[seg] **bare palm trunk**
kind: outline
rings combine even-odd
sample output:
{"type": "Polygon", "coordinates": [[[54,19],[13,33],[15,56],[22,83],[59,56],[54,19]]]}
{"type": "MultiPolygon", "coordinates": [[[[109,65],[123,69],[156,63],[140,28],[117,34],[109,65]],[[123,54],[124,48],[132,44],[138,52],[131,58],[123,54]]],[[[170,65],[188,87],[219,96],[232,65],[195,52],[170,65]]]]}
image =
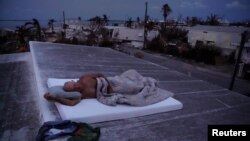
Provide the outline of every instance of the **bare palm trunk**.
{"type": "Polygon", "coordinates": [[[164,16],[164,24],[165,28],[167,24],[167,18],[168,17],[164,16]]]}

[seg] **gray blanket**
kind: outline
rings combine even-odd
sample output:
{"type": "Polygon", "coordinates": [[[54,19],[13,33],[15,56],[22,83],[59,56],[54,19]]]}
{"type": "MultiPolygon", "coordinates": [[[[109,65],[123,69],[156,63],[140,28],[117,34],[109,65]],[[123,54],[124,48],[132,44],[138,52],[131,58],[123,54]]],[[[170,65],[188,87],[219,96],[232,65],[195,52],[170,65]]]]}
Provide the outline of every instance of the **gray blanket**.
{"type": "Polygon", "coordinates": [[[106,105],[114,106],[117,104],[125,104],[135,106],[144,106],[156,103],[174,95],[171,92],[158,88],[158,84],[156,80],[150,77],[144,77],[134,70],[128,70],[120,75],[112,77],[108,77],[108,83],[106,79],[101,77],[97,78],[97,100],[102,103],[106,105]],[[108,95],[107,90],[108,84],[109,82],[113,90],[113,93],[109,94],[108,95]]]}

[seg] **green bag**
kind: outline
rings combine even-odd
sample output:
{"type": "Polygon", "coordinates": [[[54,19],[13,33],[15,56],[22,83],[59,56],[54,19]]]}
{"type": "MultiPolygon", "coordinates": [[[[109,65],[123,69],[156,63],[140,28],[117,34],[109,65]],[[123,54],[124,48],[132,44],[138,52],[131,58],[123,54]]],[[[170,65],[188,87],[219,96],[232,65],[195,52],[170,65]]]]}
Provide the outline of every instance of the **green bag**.
{"type": "Polygon", "coordinates": [[[67,139],[67,141],[97,141],[99,140],[100,132],[100,128],[94,128],[85,123],[77,123],[78,128],[75,132],[73,136],[67,139]]]}

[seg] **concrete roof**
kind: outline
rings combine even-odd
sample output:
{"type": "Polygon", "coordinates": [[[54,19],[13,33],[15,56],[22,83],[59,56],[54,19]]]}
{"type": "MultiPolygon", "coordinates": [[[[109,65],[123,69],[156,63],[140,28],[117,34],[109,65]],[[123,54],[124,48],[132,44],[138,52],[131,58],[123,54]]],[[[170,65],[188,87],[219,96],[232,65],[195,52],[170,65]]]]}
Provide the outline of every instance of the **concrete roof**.
{"type": "Polygon", "coordinates": [[[33,141],[40,126],[40,111],[38,106],[37,97],[37,92],[36,85],[34,85],[35,81],[34,73],[32,64],[31,53],[19,53],[15,54],[0,55],[0,79],[1,77],[0,84],[0,114],[1,112],[0,121],[0,141],[16,141],[20,140],[29,141],[33,141]]]}
{"type": "MultiPolygon", "coordinates": [[[[180,110],[169,112],[134,118],[91,124],[95,126],[101,127],[101,135],[100,140],[123,140],[151,140],[189,140],[196,141],[207,140],[207,125],[212,124],[250,124],[250,99],[247,97],[201,80],[188,76],[184,74],[160,65],[147,61],[142,60],[113,50],[108,48],[104,48],[84,46],[78,46],[36,42],[31,42],[31,47],[32,55],[24,61],[28,64],[18,70],[25,70],[33,65],[35,74],[35,80],[28,77],[23,77],[16,79],[7,79],[9,75],[3,78],[7,84],[1,82],[1,96],[3,90],[6,94],[9,87],[9,83],[13,83],[13,80],[19,81],[18,85],[22,82],[32,88],[37,84],[38,88],[36,93],[24,92],[31,96],[41,94],[47,91],[46,82],[47,78],[51,77],[62,78],[76,78],[86,72],[94,71],[103,73],[107,76],[117,75],[128,69],[135,69],[143,75],[154,77],[160,81],[160,87],[175,93],[174,97],[183,103],[184,109],[180,110]],[[29,81],[23,81],[28,78],[29,81]],[[32,62],[29,61],[32,57],[32,62]]],[[[42,120],[48,120],[61,119],[53,103],[49,103],[37,95],[36,100],[39,105],[39,112],[41,112],[42,120]]],[[[22,121],[25,123],[19,125],[15,130],[23,129],[24,125],[32,122],[37,123],[37,121],[32,120],[30,121],[22,121]]],[[[0,66],[0,71],[10,75],[13,69],[3,69],[0,66]]],[[[37,117],[38,114],[31,114],[24,117],[24,119],[37,117]]],[[[4,135],[8,137],[18,134],[19,132],[11,134],[8,132],[4,135]]],[[[5,114],[0,118],[1,126],[3,122],[3,117],[10,116],[5,114]]],[[[27,73],[15,73],[21,76],[27,76],[27,73]]],[[[10,128],[1,128],[1,131],[6,131],[10,128]]],[[[20,108],[27,108],[21,104],[20,108]]],[[[3,107],[0,112],[5,113],[3,107]]],[[[15,123],[15,121],[7,120],[11,123],[15,123]]],[[[3,59],[0,57],[4,62],[9,59],[3,59]]],[[[23,63],[17,60],[17,64],[23,63]]],[[[15,87],[15,90],[21,90],[15,87]]],[[[20,114],[16,117],[22,117],[20,114]]],[[[4,137],[1,133],[0,137],[4,137]]],[[[13,115],[13,108],[11,110],[13,115]]],[[[0,65],[2,66],[6,63],[0,65]]]]}
{"type": "MultiPolygon", "coordinates": [[[[220,87],[195,78],[190,77],[181,73],[156,64],[126,55],[108,48],[104,48],[84,46],[77,46],[47,43],[31,42],[31,47],[33,58],[37,65],[35,70],[39,70],[36,74],[40,89],[40,92],[46,91],[46,81],[48,77],[65,78],[76,78],[85,72],[91,71],[104,73],[107,76],[117,75],[128,69],[135,69],[143,75],[154,77],[160,81],[160,87],[175,93],[174,97],[183,103],[184,107],[182,110],[175,111],[140,117],[93,124],[93,126],[97,126],[101,127],[101,140],[186,140],[207,140],[207,125],[212,124],[248,124],[250,121],[250,99],[247,97],[220,87]]],[[[50,107],[50,111],[54,117],[44,115],[44,118],[60,118],[56,113],[55,107],[50,107]]]]}

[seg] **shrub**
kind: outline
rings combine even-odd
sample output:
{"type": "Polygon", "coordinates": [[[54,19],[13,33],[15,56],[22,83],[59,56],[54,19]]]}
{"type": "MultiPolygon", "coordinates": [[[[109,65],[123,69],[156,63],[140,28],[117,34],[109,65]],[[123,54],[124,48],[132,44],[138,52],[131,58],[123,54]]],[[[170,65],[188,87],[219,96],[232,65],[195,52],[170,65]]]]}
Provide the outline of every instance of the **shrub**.
{"type": "Polygon", "coordinates": [[[139,52],[135,52],[137,53],[134,53],[134,56],[141,59],[145,57],[144,56],[143,53],[139,52]]]}
{"type": "Polygon", "coordinates": [[[106,40],[102,40],[99,45],[99,46],[104,47],[113,47],[114,46],[114,42],[113,42],[109,40],[105,39],[106,40]]]}
{"type": "Polygon", "coordinates": [[[147,49],[154,51],[160,52],[164,52],[164,42],[163,44],[160,38],[160,36],[158,36],[154,38],[153,37],[152,41],[150,41],[147,45],[147,49]]]}
{"type": "Polygon", "coordinates": [[[179,55],[180,57],[188,59],[191,59],[191,55],[190,54],[191,50],[191,46],[187,43],[183,43],[179,45],[178,44],[179,55]]]}
{"type": "Polygon", "coordinates": [[[200,45],[202,46],[197,46],[191,49],[191,54],[192,58],[198,62],[203,62],[203,63],[212,65],[216,64],[216,62],[215,57],[217,56],[221,56],[221,49],[219,47],[212,45],[200,45]]]}
{"type": "Polygon", "coordinates": [[[168,54],[176,56],[179,56],[179,49],[175,46],[166,46],[165,53],[168,54]]]}
{"type": "Polygon", "coordinates": [[[187,36],[188,32],[187,30],[175,27],[162,27],[160,31],[160,33],[162,37],[165,41],[175,42],[179,42],[179,41],[183,42],[187,42],[187,36]]]}
{"type": "Polygon", "coordinates": [[[236,51],[233,51],[233,53],[232,51],[228,57],[227,61],[232,64],[236,63],[235,62],[235,55],[236,51]]]}

